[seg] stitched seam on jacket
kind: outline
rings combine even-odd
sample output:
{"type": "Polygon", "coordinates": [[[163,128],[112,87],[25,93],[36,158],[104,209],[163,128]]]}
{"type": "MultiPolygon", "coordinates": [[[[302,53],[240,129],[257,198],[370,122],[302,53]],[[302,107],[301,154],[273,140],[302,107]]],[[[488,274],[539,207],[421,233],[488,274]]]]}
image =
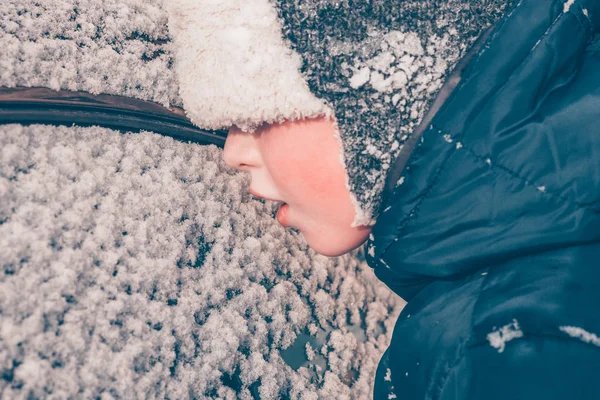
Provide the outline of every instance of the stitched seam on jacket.
{"type": "MultiPolygon", "coordinates": [[[[403,229],[411,220],[415,220],[419,211],[421,204],[427,197],[440,176],[443,169],[454,153],[454,150],[437,170],[431,183],[424,191],[417,203],[409,213],[399,225],[394,238],[398,238],[403,229]]],[[[566,13],[561,12],[548,27],[544,33],[513,70],[502,85],[495,90],[495,93],[503,89],[508,83],[513,75],[521,69],[525,63],[532,57],[532,53],[542,40],[547,37],[550,31],[566,13]]],[[[482,55],[486,53],[488,49],[488,44],[497,36],[493,33],[483,45],[480,54],[472,62],[472,66],[468,69],[473,69],[479,61],[482,55]]],[[[520,0],[496,29],[495,27],[495,33],[505,25],[512,14],[523,5],[524,0],[520,0]]],[[[413,157],[412,154],[405,166],[405,170],[400,174],[400,179],[407,177],[407,170],[421,157],[413,157]]],[[[379,254],[378,258],[383,258],[395,240],[391,240],[385,246],[384,250],[379,254]]],[[[529,182],[507,168],[499,165],[502,168],[529,185],[529,182]]],[[[593,209],[586,205],[575,203],[578,206],[594,213],[598,213],[593,209]]],[[[455,89],[453,94],[460,91],[466,81],[462,80],[455,89]]],[[[429,129],[435,129],[440,134],[443,132],[432,124],[429,129]]],[[[566,0],[556,0],[553,4],[564,4],[566,0]]],[[[473,156],[483,159],[484,158],[469,150],[473,156]]],[[[555,197],[566,202],[571,202],[556,195],[555,197]]],[[[438,114],[443,115],[444,109],[443,105],[438,114]]],[[[460,133],[458,141],[462,142],[463,135],[460,133]]],[[[420,149],[420,144],[412,152],[416,152],[420,149]]],[[[585,28],[578,22],[579,27],[585,28]]],[[[454,136],[452,140],[457,140],[454,136]]]]}
{"type": "MultiPolygon", "coordinates": [[[[570,13],[580,27],[586,32],[588,32],[587,37],[589,34],[587,27],[583,26],[576,14],[572,12],[561,12],[547,28],[537,41],[519,63],[507,77],[504,83],[494,90],[494,94],[503,90],[506,85],[510,82],[512,77],[522,69],[523,69],[526,62],[533,57],[533,52],[539,45],[543,41],[547,38],[550,32],[566,14],[570,13]]],[[[564,5],[567,0],[558,0],[553,3],[555,5],[559,4],[564,5]]],[[[459,141],[463,142],[464,133],[462,133],[456,135],[459,139],[459,141]]],[[[484,50],[479,56],[476,61],[476,63],[487,48],[487,43],[483,45],[484,50]]],[[[455,90],[455,92],[459,92],[462,87],[463,83],[462,81],[455,90]]],[[[483,107],[493,98],[491,97],[481,106],[483,107]]],[[[521,6],[522,2],[516,6],[521,6]]],[[[488,41],[492,40],[491,37],[488,41]]],[[[514,11],[516,11],[516,7],[514,11]]],[[[453,137],[453,139],[457,139],[453,137]]]]}
{"type": "MultiPolygon", "coordinates": [[[[547,195],[565,203],[590,212],[594,214],[598,214],[597,211],[586,204],[580,203],[569,198],[560,195],[552,191],[545,190],[541,190],[538,188],[545,187],[544,185],[536,183],[521,176],[517,173],[504,165],[492,161],[489,165],[485,160],[491,160],[491,158],[482,156],[473,151],[462,142],[461,141],[462,147],[454,150],[464,150],[474,158],[483,163],[487,164],[491,170],[500,170],[513,177],[518,179],[526,186],[533,188],[544,195],[547,195]]],[[[443,135],[443,131],[437,128],[433,128],[441,135],[443,135]]]]}
{"type": "MultiPolygon", "coordinates": [[[[574,201],[547,190],[543,191],[539,189],[541,186],[526,179],[510,169],[500,164],[496,163],[489,164],[485,161],[491,158],[481,156],[470,149],[460,142],[462,146],[457,150],[456,143],[452,142],[447,144],[452,147],[451,152],[438,168],[430,183],[422,193],[422,195],[406,217],[398,227],[396,231],[395,238],[399,237],[402,231],[410,221],[414,221],[418,218],[420,209],[422,204],[428,197],[444,171],[446,166],[451,158],[455,155],[458,150],[464,150],[473,158],[482,163],[486,164],[490,170],[497,174],[501,171],[510,176],[518,179],[526,186],[541,193],[557,200],[593,214],[600,214],[588,205],[578,203],[574,201]]],[[[378,258],[383,258],[393,243],[394,239],[388,243],[383,251],[378,258]]],[[[445,132],[432,125],[430,130],[434,130],[444,140],[445,132]]],[[[419,157],[412,162],[406,166],[412,166],[419,157]]],[[[404,172],[401,176],[405,176],[404,172]]]]}
{"type": "Polygon", "coordinates": [[[574,16],[581,27],[587,31],[590,31],[590,37],[594,30],[594,25],[592,19],[586,14],[587,10],[583,6],[579,0],[575,0],[575,3],[571,5],[571,7],[576,6],[580,12],[574,13],[573,11],[569,10],[574,16]]]}
{"type": "MultiPolygon", "coordinates": [[[[589,27],[584,25],[579,16],[571,10],[567,12],[561,12],[548,27],[544,33],[519,64],[506,79],[506,80],[495,92],[501,91],[509,82],[512,76],[524,67],[524,64],[533,56],[533,52],[538,46],[549,34],[555,25],[567,14],[571,14],[576,21],[580,28],[587,32],[586,36],[590,36],[589,31],[589,27]]],[[[594,208],[600,203],[600,200],[587,203],[580,203],[552,192],[544,191],[555,198],[584,209],[596,215],[600,212],[594,208]]],[[[529,186],[540,187],[544,185],[537,185],[519,175],[510,169],[500,164],[495,164],[510,174],[518,178],[524,183],[529,186]]],[[[485,158],[474,152],[470,148],[463,147],[467,150],[474,156],[481,159],[485,158]]],[[[583,7],[578,0],[572,5],[576,5],[583,15],[583,7]]],[[[462,133],[457,136],[464,147],[463,137],[462,133]]],[[[557,0],[554,4],[560,3],[564,5],[567,0],[557,0]]],[[[522,5],[523,0],[511,11],[511,15],[518,7],[522,5]]],[[[436,125],[435,129],[441,134],[444,134],[436,125]]],[[[484,43],[484,50],[480,55],[481,56],[487,49],[484,43]]],[[[589,17],[586,17],[586,21],[591,24],[589,17]]],[[[431,125],[432,129],[435,126],[431,125]]],[[[452,140],[458,140],[454,138],[452,140]]]]}
{"type": "MultiPolygon", "coordinates": [[[[472,330],[473,326],[473,322],[475,311],[480,300],[480,296],[483,289],[485,283],[489,278],[489,274],[488,274],[480,278],[481,282],[477,292],[476,298],[472,309],[469,324],[469,336],[461,344],[461,349],[459,354],[453,362],[449,364],[446,372],[440,379],[439,391],[435,395],[430,398],[433,399],[437,399],[443,391],[446,382],[451,373],[456,367],[463,358],[464,357],[465,349],[469,349],[472,347],[467,344],[472,341],[473,334],[472,330]]],[[[486,267],[486,271],[489,271],[490,267],[486,267]]]]}
{"type": "MultiPolygon", "coordinates": [[[[438,168],[430,182],[415,205],[404,219],[398,226],[395,235],[396,239],[400,234],[410,221],[416,220],[422,203],[427,198],[430,193],[432,188],[437,184],[439,178],[444,170],[445,166],[455,153],[455,151],[452,151],[438,168]]],[[[380,259],[383,258],[395,240],[391,240],[379,256],[380,259]]],[[[408,171],[420,157],[416,157],[411,163],[405,166],[405,171],[408,171]]],[[[406,176],[406,173],[402,173],[401,178],[406,176]]],[[[416,150],[420,147],[420,143],[419,145],[416,150]]]]}

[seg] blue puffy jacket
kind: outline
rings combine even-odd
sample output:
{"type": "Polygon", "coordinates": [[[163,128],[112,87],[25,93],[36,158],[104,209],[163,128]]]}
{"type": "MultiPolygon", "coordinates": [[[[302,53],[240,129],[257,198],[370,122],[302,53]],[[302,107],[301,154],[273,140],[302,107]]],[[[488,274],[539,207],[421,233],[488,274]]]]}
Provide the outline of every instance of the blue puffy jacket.
{"type": "Polygon", "coordinates": [[[380,362],[375,385],[375,399],[600,399],[600,0],[521,0],[501,19],[462,75],[461,81],[423,133],[381,215],[368,244],[367,260],[381,280],[409,303],[398,319],[390,346],[380,362]]]}

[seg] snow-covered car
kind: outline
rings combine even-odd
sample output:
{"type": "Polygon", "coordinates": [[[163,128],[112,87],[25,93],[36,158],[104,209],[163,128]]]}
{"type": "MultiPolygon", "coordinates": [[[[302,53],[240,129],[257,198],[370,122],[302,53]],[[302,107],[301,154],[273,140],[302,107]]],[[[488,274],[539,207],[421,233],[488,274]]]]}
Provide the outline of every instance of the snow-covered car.
{"type": "Polygon", "coordinates": [[[298,232],[281,228],[273,219],[277,204],[253,198],[247,191],[248,177],[229,168],[221,159],[225,133],[200,131],[185,118],[172,65],[171,40],[161,0],[4,0],[0,10],[0,398],[172,398],[278,399],[369,398],[379,358],[391,339],[391,331],[404,302],[375,279],[360,250],[339,258],[326,258],[311,251],[298,232]]]}

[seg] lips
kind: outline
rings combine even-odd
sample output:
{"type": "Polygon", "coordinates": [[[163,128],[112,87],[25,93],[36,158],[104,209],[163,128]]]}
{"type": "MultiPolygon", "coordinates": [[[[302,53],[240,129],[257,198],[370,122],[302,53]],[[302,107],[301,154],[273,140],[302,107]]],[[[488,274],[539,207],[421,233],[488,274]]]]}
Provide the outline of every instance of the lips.
{"type": "Polygon", "coordinates": [[[251,188],[250,187],[249,192],[252,196],[263,199],[283,203],[279,207],[276,216],[276,220],[285,228],[290,226],[288,214],[289,209],[289,205],[281,200],[276,199],[265,196],[258,193],[251,188]]]}
{"type": "Polygon", "coordinates": [[[255,197],[260,198],[267,200],[279,202],[284,202],[281,200],[277,199],[268,197],[258,193],[251,188],[250,187],[249,192],[250,194],[255,197]]]}
{"type": "Polygon", "coordinates": [[[286,228],[290,226],[288,217],[289,205],[285,203],[283,203],[279,208],[276,215],[276,218],[280,225],[286,228]]]}

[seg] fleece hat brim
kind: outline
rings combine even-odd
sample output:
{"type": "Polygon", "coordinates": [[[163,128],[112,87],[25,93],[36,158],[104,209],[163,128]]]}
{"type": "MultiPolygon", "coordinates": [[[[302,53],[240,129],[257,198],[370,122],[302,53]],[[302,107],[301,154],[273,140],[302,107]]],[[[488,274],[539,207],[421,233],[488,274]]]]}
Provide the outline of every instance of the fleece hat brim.
{"type": "Polygon", "coordinates": [[[173,0],[165,3],[169,14],[169,28],[174,40],[175,67],[180,83],[180,92],[187,115],[195,125],[207,129],[221,129],[235,126],[245,131],[251,131],[261,124],[332,115],[331,109],[311,92],[301,72],[302,59],[283,38],[281,24],[274,6],[269,0],[173,0]]]}

